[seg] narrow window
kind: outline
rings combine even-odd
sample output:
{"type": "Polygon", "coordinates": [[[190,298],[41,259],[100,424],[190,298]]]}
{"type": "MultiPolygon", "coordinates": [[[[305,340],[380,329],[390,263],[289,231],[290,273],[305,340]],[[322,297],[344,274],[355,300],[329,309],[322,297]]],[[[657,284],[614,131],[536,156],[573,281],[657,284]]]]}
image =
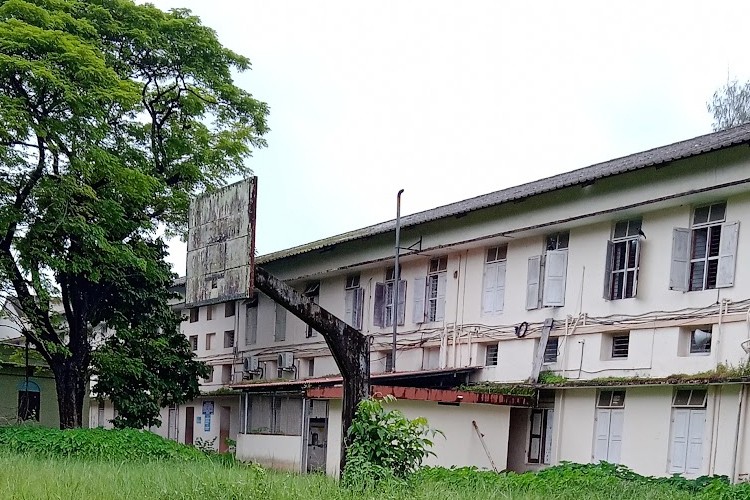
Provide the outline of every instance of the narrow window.
{"type": "Polygon", "coordinates": [[[549,337],[545,346],[544,359],[543,358],[544,363],[554,363],[557,361],[558,353],[558,349],[559,337],[549,337]]]}
{"type": "Polygon", "coordinates": [[[622,221],[615,224],[612,240],[608,244],[608,260],[606,272],[605,298],[612,300],[633,298],[636,294],[640,255],[641,220],[632,220],[630,221],[622,221]]]}
{"type": "Polygon", "coordinates": [[[235,301],[225,302],[225,317],[231,317],[235,315],[235,301]]]}
{"type": "Polygon", "coordinates": [[[198,347],[198,335],[191,335],[190,337],[189,335],[189,340],[190,346],[192,351],[197,351],[198,347]]]}
{"type": "Polygon", "coordinates": [[[395,267],[389,267],[386,269],[385,286],[384,313],[384,326],[387,327],[392,326],[393,322],[393,300],[395,288],[395,267]]]}
{"type": "Polygon", "coordinates": [[[492,345],[488,345],[486,349],[485,366],[498,366],[498,357],[499,347],[496,343],[492,345]]]}
{"type": "Polygon", "coordinates": [[[224,332],[224,348],[230,348],[234,347],[235,334],[235,330],[228,330],[224,332]]]}
{"type": "MultiPolygon", "coordinates": [[[[542,290],[542,305],[546,307],[561,307],[565,305],[565,296],[568,254],[569,232],[560,232],[547,236],[546,241],[546,250],[544,258],[544,278],[542,290]]],[[[532,275],[530,275],[528,285],[530,289],[533,282],[532,275]]],[[[530,301],[529,292],[527,289],[527,303],[530,301]]],[[[530,267],[529,272],[533,272],[530,267]]]]}
{"type": "Polygon", "coordinates": [[[275,314],[274,337],[274,341],[284,341],[286,337],[286,309],[279,304],[275,304],[275,314]]]}
{"type": "Polygon", "coordinates": [[[257,342],[258,309],[258,295],[254,293],[254,296],[250,298],[246,306],[245,345],[251,345],[257,342]]]}
{"type": "Polygon", "coordinates": [[[314,375],[314,368],[315,360],[314,358],[310,358],[308,362],[308,377],[313,377],[314,375]]]}
{"type": "MultiPolygon", "coordinates": [[[[319,304],[320,282],[316,281],[314,282],[308,283],[303,293],[303,297],[304,296],[315,304],[319,304]]],[[[312,326],[306,324],[306,337],[309,338],[317,335],[317,331],[313,330],[312,326]]]]}
{"type": "Polygon", "coordinates": [[[354,328],[358,329],[362,329],[362,319],[364,296],[364,291],[360,286],[360,275],[356,274],[347,276],[345,287],[345,314],[344,318],[347,323],[354,328]]]}
{"type": "Polygon", "coordinates": [[[709,206],[696,208],[693,215],[691,238],[690,271],[689,276],[689,290],[716,289],[719,261],[719,253],[721,240],[722,224],[725,219],[726,203],[719,203],[709,206]]]}
{"type": "Polygon", "coordinates": [[[612,343],[611,358],[627,358],[629,350],[629,334],[624,335],[617,335],[612,337],[612,343]]]}
{"type": "Polygon", "coordinates": [[[442,257],[431,259],[426,285],[426,322],[442,321],[444,319],[445,301],[445,289],[447,281],[446,277],[447,265],[447,257],[442,257]]]}
{"type": "Polygon", "coordinates": [[[197,322],[199,318],[199,308],[191,308],[189,311],[189,322],[192,323],[197,322]]]}
{"type": "Polygon", "coordinates": [[[210,305],[206,306],[206,319],[209,321],[213,319],[213,313],[214,307],[213,305],[210,305]]]}
{"type": "Polygon", "coordinates": [[[233,368],[231,364],[226,364],[222,365],[222,384],[230,384],[232,381],[232,368],[233,368]]]}
{"type": "Polygon", "coordinates": [[[385,361],[385,372],[389,372],[393,371],[393,359],[392,352],[387,352],[384,357],[385,361]]]}
{"type": "Polygon", "coordinates": [[[206,335],[205,344],[205,348],[207,351],[212,349],[212,345],[214,344],[215,333],[209,333],[207,334],[206,335]]]}
{"type": "Polygon", "coordinates": [[[483,280],[482,315],[490,315],[502,313],[504,306],[504,297],[506,266],[507,246],[500,246],[487,249],[483,280]]]}
{"type": "Polygon", "coordinates": [[[672,413],[670,435],[670,447],[668,465],[668,472],[672,474],[681,474],[694,477],[702,474],[703,456],[703,443],[705,435],[707,389],[679,389],[674,392],[672,407],[672,413]]]}
{"type": "Polygon", "coordinates": [[[531,412],[531,420],[529,430],[528,463],[537,464],[549,464],[551,460],[552,433],[554,409],[533,409],[531,412]]]}

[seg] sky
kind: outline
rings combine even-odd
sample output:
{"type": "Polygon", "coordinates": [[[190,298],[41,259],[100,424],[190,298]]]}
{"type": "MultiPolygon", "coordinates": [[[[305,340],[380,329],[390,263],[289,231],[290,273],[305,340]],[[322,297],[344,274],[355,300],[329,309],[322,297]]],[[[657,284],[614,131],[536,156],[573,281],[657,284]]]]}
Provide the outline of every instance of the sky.
{"type": "MultiPolygon", "coordinates": [[[[397,191],[403,189],[402,216],[711,132],[711,121],[705,102],[729,79],[750,80],[750,62],[746,31],[750,2],[638,1],[621,2],[569,1],[502,2],[498,1],[209,0],[155,0],[158,8],[188,7],[217,33],[221,43],[251,59],[253,70],[237,76],[236,83],[270,105],[268,147],[255,152],[249,163],[258,179],[256,250],[261,255],[395,218],[397,191]]],[[[185,274],[185,244],[172,240],[170,260],[178,274],[185,274]]]]}

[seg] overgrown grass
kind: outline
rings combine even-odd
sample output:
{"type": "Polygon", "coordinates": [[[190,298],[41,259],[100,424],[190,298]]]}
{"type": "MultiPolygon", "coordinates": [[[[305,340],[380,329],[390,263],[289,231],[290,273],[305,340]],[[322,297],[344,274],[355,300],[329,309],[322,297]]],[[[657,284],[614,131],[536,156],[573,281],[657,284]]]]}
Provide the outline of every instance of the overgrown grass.
{"type": "Polygon", "coordinates": [[[265,470],[261,467],[227,460],[216,461],[196,450],[142,431],[106,431],[101,429],[66,431],[21,426],[0,429],[0,499],[208,499],[331,499],[456,500],[460,499],[599,500],[678,500],[697,499],[737,500],[750,498],[750,484],[731,486],[723,478],[701,478],[689,481],[681,478],[653,478],[640,476],[622,466],[565,464],[535,473],[496,473],[468,468],[425,468],[416,473],[405,483],[380,482],[372,489],[343,488],[331,478],[320,475],[299,475],[265,470]]]}

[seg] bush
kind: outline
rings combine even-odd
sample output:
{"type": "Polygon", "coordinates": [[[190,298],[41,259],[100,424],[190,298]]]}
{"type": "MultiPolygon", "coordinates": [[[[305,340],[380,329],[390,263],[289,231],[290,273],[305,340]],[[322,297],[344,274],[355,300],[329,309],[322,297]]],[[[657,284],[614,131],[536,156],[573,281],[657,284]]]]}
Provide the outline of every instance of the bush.
{"type": "Polygon", "coordinates": [[[381,399],[369,399],[361,401],[349,432],[352,443],[347,450],[347,462],[342,478],[344,486],[368,489],[383,483],[405,483],[406,478],[420,467],[423,459],[432,453],[429,449],[433,443],[429,438],[439,432],[429,427],[425,418],[421,417],[411,420],[407,418],[399,410],[386,410],[384,405],[395,400],[392,395],[381,399]]]}
{"type": "Polygon", "coordinates": [[[26,425],[0,427],[0,449],[12,452],[52,458],[78,458],[86,460],[130,461],[170,460],[183,461],[196,461],[207,460],[205,454],[195,448],[165,439],[149,431],[129,429],[80,429],[62,430],[26,425]]]}

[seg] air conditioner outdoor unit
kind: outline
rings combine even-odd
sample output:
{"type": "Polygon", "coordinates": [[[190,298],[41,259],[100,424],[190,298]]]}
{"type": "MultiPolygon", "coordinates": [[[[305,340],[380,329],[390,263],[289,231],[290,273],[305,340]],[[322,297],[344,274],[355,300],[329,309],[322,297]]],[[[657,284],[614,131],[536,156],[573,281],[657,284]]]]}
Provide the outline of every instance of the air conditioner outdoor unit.
{"type": "Polygon", "coordinates": [[[293,362],[294,362],[293,352],[284,352],[278,354],[278,368],[284,370],[288,371],[289,370],[293,370],[294,366],[293,362]]]}
{"type": "Polygon", "coordinates": [[[257,373],[259,370],[259,364],[257,356],[251,356],[243,359],[243,368],[244,372],[249,373],[257,373]]]}

